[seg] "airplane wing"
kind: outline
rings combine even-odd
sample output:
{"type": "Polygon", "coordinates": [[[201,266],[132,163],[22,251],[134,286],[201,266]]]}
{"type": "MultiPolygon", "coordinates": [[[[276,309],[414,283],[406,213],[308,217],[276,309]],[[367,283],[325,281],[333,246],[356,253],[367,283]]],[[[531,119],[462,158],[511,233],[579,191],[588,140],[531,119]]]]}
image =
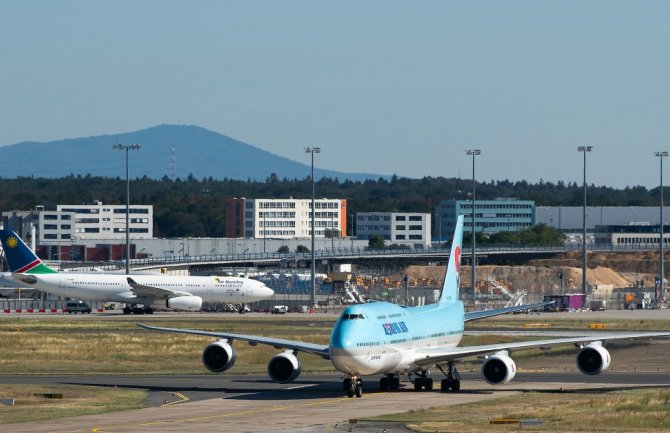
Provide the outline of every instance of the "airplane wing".
{"type": "Polygon", "coordinates": [[[533,304],[528,304],[517,306],[498,309],[494,309],[475,311],[465,312],[464,319],[465,322],[473,320],[477,320],[494,316],[507,314],[520,311],[532,310],[533,309],[542,308],[547,305],[555,304],[555,301],[548,301],[550,302],[545,302],[533,304]]]}
{"type": "Polygon", "coordinates": [[[150,330],[208,336],[228,340],[232,343],[233,340],[239,340],[248,342],[252,346],[259,344],[272,346],[278,349],[290,349],[320,356],[325,359],[330,359],[329,346],[303,342],[267,337],[228,333],[198,330],[175,328],[168,328],[151,326],[143,324],[137,324],[139,327],[150,330]]]}
{"type": "Polygon", "coordinates": [[[164,298],[171,298],[179,296],[190,296],[190,293],[184,292],[180,292],[168,289],[153,286],[143,285],[138,283],[130,277],[127,277],[128,284],[131,286],[133,292],[139,297],[164,298]]]}
{"type": "Polygon", "coordinates": [[[615,340],[641,338],[670,337],[670,332],[646,332],[618,333],[612,332],[610,333],[590,333],[583,336],[505,343],[487,345],[460,347],[442,347],[421,348],[415,351],[415,357],[414,362],[421,366],[441,363],[474,356],[478,356],[501,351],[523,350],[528,349],[539,348],[543,350],[547,350],[556,345],[567,344],[572,343],[576,345],[615,340]]]}

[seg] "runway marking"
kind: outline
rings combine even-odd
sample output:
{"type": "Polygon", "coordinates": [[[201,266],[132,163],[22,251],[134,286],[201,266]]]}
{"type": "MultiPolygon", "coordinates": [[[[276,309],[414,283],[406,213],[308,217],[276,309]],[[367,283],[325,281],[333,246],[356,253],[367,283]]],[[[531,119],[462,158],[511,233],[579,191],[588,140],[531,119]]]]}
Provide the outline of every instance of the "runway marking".
{"type": "MultiPolygon", "coordinates": [[[[290,410],[299,408],[314,407],[330,404],[337,402],[355,401],[357,400],[344,396],[336,398],[307,403],[277,406],[228,413],[222,414],[165,420],[160,420],[143,422],[105,427],[96,427],[73,430],[54,431],[50,433],[109,432],[116,430],[123,430],[136,429],[139,427],[148,427],[173,424],[226,418],[274,412],[285,410],[290,410]]],[[[364,397],[368,399],[385,395],[385,393],[376,393],[372,394],[368,394],[364,397]]]]}
{"type": "Polygon", "coordinates": [[[163,404],[163,406],[165,406],[177,404],[185,402],[190,400],[190,398],[181,393],[177,392],[173,392],[172,394],[180,398],[180,400],[175,401],[163,404]]]}
{"type": "Polygon", "coordinates": [[[316,386],[318,384],[304,384],[306,385],[301,385],[290,387],[284,388],[287,390],[293,390],[305,388],[312,387],[316,386]]]}

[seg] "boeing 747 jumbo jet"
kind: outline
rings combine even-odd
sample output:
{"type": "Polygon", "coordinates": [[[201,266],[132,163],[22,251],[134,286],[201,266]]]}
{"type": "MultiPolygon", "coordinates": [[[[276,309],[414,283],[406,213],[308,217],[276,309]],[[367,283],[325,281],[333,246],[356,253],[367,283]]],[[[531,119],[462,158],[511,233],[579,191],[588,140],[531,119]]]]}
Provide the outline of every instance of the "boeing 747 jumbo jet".
{"type": "Polygon", "coordinates": [[[199,276],[138,275],[91,273],[57,272],[46,266],[12,230],[0,230],[0,239],[14,280],[40,291],[46,292],[63,297],[94,301],[108,301],[125,303],[124,313],[152,313],[155,308],[189,311],[200,311],[203,302],[221,302],[231,304],[244,304],[273,297],[274,292],[263,283],[253,279],[233,277],[199,276]]]}
{"type": "Polygon", "coordinates": [[[490,384],[505,384],[514,379],[517,369],[510,355],[511,350],[538,348],[545,349],[558,344],[574,344],[578,347],[577,366],[585,375],[596,375],[608,369],[611,356],[602,343],[607,340],[670,336],[670,332],[603,333],[575,337],[463,347],[458,346],[464,331],[465,322],[538,307],[549,303],[531,304],[508,308],[467,312],[459,298],[459,278],[463,220],[462,215],[458,219],[441,294],[437,304],[414,307],[406,307],[384,302],[375,302],[350,306],[344,310],[333,326],[329,345],[323,345],[266,337],[207,331],[138,325],[147,329],[215,337],[219,339],[205,348],[202,357],[205,368],[217,374],[232,367],[236,359],[236,353],[231,343],[235,340],[245,341],[252,345],[262,344],[285,350],[270,359],[267,369],[268,375],[277,382],[288,383],[296,379],[301,371],[301,364],[296,355],[299,351],[329,359],[335,368],[346,375],[342,386],[349,397],[361,397],[363,390],[362,376],[382,374],[379,384],[380,390],[398,390],[401,375],[408,374],[416,391],[433,389],[433,379],[428,376],[429,369],[434,366],[446,376],[441,382],[441,391],[460,391],[460,378],[454,362],[465,357],[485,356],[481,371],[483,378],[490,384]]]}

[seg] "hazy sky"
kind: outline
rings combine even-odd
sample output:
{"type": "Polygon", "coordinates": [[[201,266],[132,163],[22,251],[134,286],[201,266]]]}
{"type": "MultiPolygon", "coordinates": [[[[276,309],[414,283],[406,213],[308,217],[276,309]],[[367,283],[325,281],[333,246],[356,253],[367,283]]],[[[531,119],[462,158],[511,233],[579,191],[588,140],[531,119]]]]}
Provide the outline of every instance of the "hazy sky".
{"type": "Polygon", "coordinates": [[[599,185],[659,185],[659,161],[653,151],[670,149],[670,1],[329,1],[62,1],[0,1],[0,145],[134,131],[162,123],[199,125],[295,160],[310,163],[302,147],[319,145],[323,152],[315,158],[317,166],[342,171],[368,172],[413,177],[438,176],[471,178],[472,159],[464,154],[467,148],[479,148],[477,180],[582,181],[582,157],[576,146],[593,145],[587,161],[587,182],[599,185]]]}

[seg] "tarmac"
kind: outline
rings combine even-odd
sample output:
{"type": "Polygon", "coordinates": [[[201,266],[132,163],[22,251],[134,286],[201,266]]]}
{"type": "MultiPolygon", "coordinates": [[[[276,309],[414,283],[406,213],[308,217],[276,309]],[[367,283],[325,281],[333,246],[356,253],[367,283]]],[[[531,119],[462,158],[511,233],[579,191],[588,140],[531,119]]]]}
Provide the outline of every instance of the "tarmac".
{"type": "MultiPolygon", "coordinates": [[[[43,433],[124,432],[143,433],[166,432],[340,432],[408,432],[401,423],[363,421],[364,418],[440,406],[461,404],[499,398],[534,390],[553,393],[570,391],[636,388],[643,386],[670,386],[670,374],[636,373],[602,374],[595,379],[572,373],[538,374],[524,374],[510,385],[494,387],[481,380],[478,374],[469,374],[464,378],[462,391],[458,393],[418,392],[411,390],[408,384],[399,392],[374,392],[377,387],[370,379],[368,387],[373,392],[366,392],[361,399],[342,396],[340,377],[334,374],[318,376],[287,385],[272,384],[266,378],[235,376],[214,379],[210,376],[183,377],[109,378],[99,377],[41,378],[41,382],[93,383],[102,386],[121,386],[152,387],[155,392],[171,393],[170,402],[142,409],[122,412],[66,418],[55,420],[1,425],[0,430],[4,433],[43,433]],[[134,383],[124,386],[123,379],[134,383]],[[159,390],[161,382],[165,385],[163,391],[159,390]],[[200,397],[197,390],[204,390],[200,397]]],[[[14,377],[1,377],[0,383],[10,383],[14,377]]]]}

